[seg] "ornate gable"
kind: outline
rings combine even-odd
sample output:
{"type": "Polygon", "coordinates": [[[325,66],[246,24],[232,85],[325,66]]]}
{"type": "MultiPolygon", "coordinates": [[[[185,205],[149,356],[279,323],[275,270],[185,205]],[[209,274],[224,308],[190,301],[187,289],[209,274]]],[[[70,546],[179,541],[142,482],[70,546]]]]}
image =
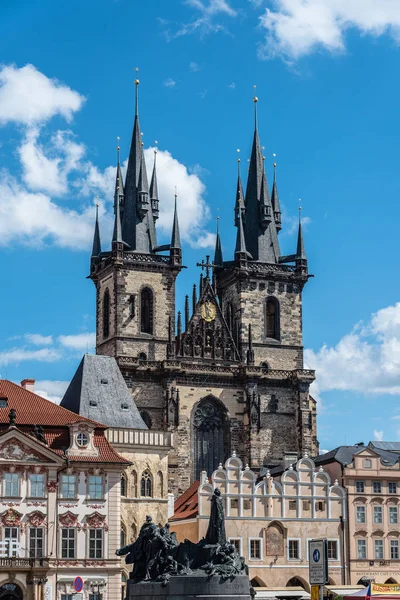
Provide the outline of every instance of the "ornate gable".
{"type": "Polygon", "coordinates": [[[13,463],[18,462],[49,462],[49,459],[44,456],[31,447],[14,437],[6,440],[0,446],[0,461],[11,462],[13,463]]]}
{"type": "Polygon", "coordinates": [[[205,278],[203,281],[201,294],[186,330],[177,340],[177,355],[186,358],[192,358],[233,361],[240,361],[239,353],[231,332],[225,320],[209,278],[205,278]]]}

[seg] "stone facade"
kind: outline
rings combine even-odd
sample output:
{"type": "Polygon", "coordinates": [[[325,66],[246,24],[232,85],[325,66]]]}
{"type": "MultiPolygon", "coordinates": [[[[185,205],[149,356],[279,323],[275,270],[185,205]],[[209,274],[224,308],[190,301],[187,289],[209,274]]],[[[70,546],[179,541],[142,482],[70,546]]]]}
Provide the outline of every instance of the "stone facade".
{"type": "Polygon", "coordinates": [[[210,501],[214,488],[220,488],[224,503],[226,536],[246,559],[253,587],[264,587],[276,590],[299,585],[310,593],[308,577],[308,540],[318,538],[328,538],[329,574],[330,585],[340,585],[344,583],[345,566],[346,562],[344,531],[342,525],[346,520],[346,492],[336,481],[332,481],[328,473],[321,468],[317,470],[311,458],[304,457],[288,468],[280,477],[275,479],[268,473],[261,479],[234,454],[209,477],[203,472],[199,487],[194,484],[192,495],[186,494],[176,502],[177,509],[170,521],[172,531],[176,532],[179,542],[187,538],[196,543],[206,535],[210,510],[210,501]]]}

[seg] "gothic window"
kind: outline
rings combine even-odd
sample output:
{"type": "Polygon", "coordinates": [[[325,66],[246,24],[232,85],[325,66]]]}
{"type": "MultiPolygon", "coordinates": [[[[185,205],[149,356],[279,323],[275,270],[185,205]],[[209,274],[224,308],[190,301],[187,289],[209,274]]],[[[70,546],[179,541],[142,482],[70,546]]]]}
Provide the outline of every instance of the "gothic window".
{"type": "Polygon", "coordinates": [[[105,338],[109,337],[110,323],[110,296],[109,291],[107,288],[106,290],[103,297],[103,338],[105,338]]]}
{"type": "Polygon", "coordinates": [[[152,477],[150,472],[147,468],[142,474],[141,480],[140,491],[140,495],[143,497],[152,497],[152,477]]]}
{"type": "Polygon", "coordinates": [[[159,471],[157,475],[158,485],[158,494],[160,498],[163,498],[164,496],[163,475],[161,471],[159,471]]]}
{"type": "Polygon", "coordinates": [[[279,303],[277,299],[273,297],[269,297],[266,302],[266,309],[265,307],[266,314],[266,337],[276,339],[280,339],[280,326],[279,307],[279,303]]]}
{"type": "Polygon", "coordinates": [[[200,401],[195,411],[193,417],[194,446],[195,462],[195,478],[199,480],[201,471],[206,471],[209,477],[214,470],[230,456],[230,431],[229,422],[226,409],[218,400],[211,397],[207,397],[200,401]]]}
{"type": "Polygon", "coordinates": [[[134,470],[133,469],[131,473],[132,477],[132,497],[137,497],[137,492],[138,494],[137,487],[138,479],[137,472],[134,470]]]}
{"type": "Polygon", "coordinates": [[[125,547],[126,543],[126,530],[123,524],[121,522],[120,537],[120,548],[121,548],[125,547]]]}
{"type": "Polygon", "coordinates": [[[126,483],[127,485],[126,477],[127,476],[123,475],[121,477],[121,496],[125,496],[124,497],[128,494],[126,494],[127,488],[126,483]]]}
{"type": "Polygon", "coordinates": [[[145,424],[148,428],[149,429],[151,429],[152,425],[152,420],[149,413],[147,411],[143,410],[144,411],[140,411],[140,415],[145,424]]]}
{"type": "Polygon", "coordinates": [[[141,333],[153,334],[153,293],[151,289],[146,287],[141,292],[141,333]]]}

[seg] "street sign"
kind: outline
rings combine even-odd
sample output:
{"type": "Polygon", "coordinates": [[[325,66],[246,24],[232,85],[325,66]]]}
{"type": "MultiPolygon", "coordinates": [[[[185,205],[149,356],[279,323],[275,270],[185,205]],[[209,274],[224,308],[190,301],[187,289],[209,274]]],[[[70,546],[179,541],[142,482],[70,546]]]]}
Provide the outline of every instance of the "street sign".
{"type": "Polygon", "coordinates": [[[83,588],[83,580],[82,578],[78,576],[79,577],[75,577],[73,585],[75,591],[77,592],[81,592],[83,588]]]}
{"type": "Polygon", "coordinates": [[[309,579],[311,586],[328,584],[328,571],[327,548],[327,539],[320,539],[318,540],[309,540],[309,579]]]}
{"type": "Polygon", "coordinates": [[[311,600],[320,600],[320,590],[319,585],[315,585],[311,586],[311,600]]]}

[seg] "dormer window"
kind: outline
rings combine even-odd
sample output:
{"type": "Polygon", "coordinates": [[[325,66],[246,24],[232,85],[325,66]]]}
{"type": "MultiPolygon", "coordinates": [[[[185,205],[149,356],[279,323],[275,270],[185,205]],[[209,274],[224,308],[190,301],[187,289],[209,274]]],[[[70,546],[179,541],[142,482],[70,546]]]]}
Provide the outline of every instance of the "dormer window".
{"type": "Polygon", "coordinates": [[[97,401],[91,400],[90,399],[89,406],[93,407],[97,407],[97,401]]]}
{"type": "Polygon", "coordinates": [[[1,397],[0,400],[0,408],[7,408],[8,406],[8,399],[5,397],[1,397]]]}
{"type": "Polygon", "coordinates": [[[129,405],[126,403],[122,403],[121,405],[121,409],[123,410],[127,410],[129,409],[129,405]]]}
{"type": "Polygon", "coordinates": [[[102,384],[108,384],[108,379],[104,378],[102,378],[100,382],[102,384]]]}
{"type": "Polygon", "coordinates": [[[77,434],[76,439],[77,445],[82,448],[83,448],[87,447],[89,442],[89,438],[87,434],[81,432],[77,434]]]}

